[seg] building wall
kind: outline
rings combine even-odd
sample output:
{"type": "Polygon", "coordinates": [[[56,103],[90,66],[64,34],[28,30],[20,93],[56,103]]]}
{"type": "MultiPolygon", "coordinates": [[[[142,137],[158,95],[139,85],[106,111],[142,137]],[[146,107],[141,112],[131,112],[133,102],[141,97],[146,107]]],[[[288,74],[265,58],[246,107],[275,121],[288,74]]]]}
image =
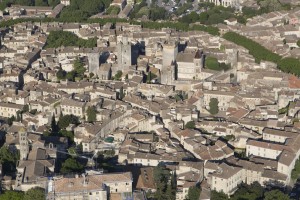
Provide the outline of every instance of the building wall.
{"type": "Polygon", "coordinates": [[[223,111],[227,110],[228,106],[229,108],[229,103],[233,97],[232,95],[225,95],[211,94],[205,93],[204,96],[204,106],[209,107],[210,100],[213,98],[219,99],[218,100],[219,104],[218,105],[220,110],[223,111]]]}
{"type": "MultiPolygon", "coordinates": [[[[55,194],[55,200],[71,200],[69,199],[84,200],[86,199],[91,200],[106,200],[108,199],[107,194],[108,193],[104,190],[97,190],[95,191],[87,191],[86,193],[80,192],[75,193],[71,193],[65,194],[67,193],[61,194],[55,194]]],[[[51,199],[50,197],[49,199],[51,199]]]]}
{"type": "Polygon", "coordinates": [[[281,154],[282,151],[278,150],[271,149],[265,148],[249,145],[247,143],[246,148],[246,155],[248,156],[252,155],[266,158],[273,159],[277,159],[278,155],[281,154]]]}
{"type": "Polygon", "coordinates": [[[93,73],[96,74],[100,65],[100,54],[98,53],[89,53],[88,56],[88,71],[89,73],[93,73]]]}
{"type": "Polygon", "coordinates": [[[8,118],[13,116],[17,117],[17,112],[20,111],[21,111],[21,109],[9,107],[10,106],[0,106],[0,116],[2,117],[6,117],[8,118]]]}
{"type": "Polygon", "coordinates": [[[186,79],[193,80],[195,77],[195,68],[194,63],[190,62],[177,62],[178,68],[178,79],[186,79]]]}
{"type": "Polygon", "coordinates": [[[229,194],[229,195],[233,194],[239,184],[242,183],[243,179],[242,178],[242,170],[239,170],[237,173],[227,179],[223,178],[216,177],[212,175],[211,188],[219,192],[223,191],[225,194],[229,194]]]}
{"type": "Polygon", "coordinates": [[[243,169],[245,177],[243,178],[245,179],[247,184],[251,184],[256,181],[259,182],[261,177],[262,172],[253,170],[243,169]]]}
{"type": "Polygon", "coordinates": [[[105,185],[109,188],[109,192],[112,193],[123,193],[132,192],[132,182],[106,182],[105,185]]]}
{"type": "Polygon", "coordinates": [[[78,107],[63,105],[61,105],[61,110],[64,116],[65,115],[71,115],[71,114],[76,116],[80,118],[82,118],[83,117],[85,113],[84,112],[84,107],[78,107]]]}
{"type": "Polygon", "coordinates": [[[117,47],[117,59],[119,67],[119,70],[123,70],[127,71],[131,65],[132,63],[132,47],[130,42],[129,42],[127,37],[123,37],[122,36],[121,41],[118,42],[117,47]]]}
{"type": "Polygon", "coordinates": [[[287,138],[287,137],[276,135],[271,134],[263,133],[263,140],[264,140],[280,143],[285,143],[285,142],[287,138]]]}
{"type": "Polygon", "coordinates": [[[226,7],[233,7],[237,5],[243,1],[241,0],[206,0],[208,1],[215,4],[216,5],[221,6],[219,5],[226,7]]]}

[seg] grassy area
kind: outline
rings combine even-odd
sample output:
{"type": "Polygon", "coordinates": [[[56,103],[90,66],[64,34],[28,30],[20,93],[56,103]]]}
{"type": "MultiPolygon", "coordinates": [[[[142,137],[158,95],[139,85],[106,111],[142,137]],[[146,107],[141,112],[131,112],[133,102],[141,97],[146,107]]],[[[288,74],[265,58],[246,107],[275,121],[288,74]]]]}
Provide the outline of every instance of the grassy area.
{"type": "Polygon", "coordinates": [[[220,71],[224,70],[225,71],[229,69],[230,69],[230,65],[226,65],[225,63],[219,63],[217,59],[213,57],[207,57],[205,60],[205,64],[207,69],[216,70],[216,71],[220,71]]]}

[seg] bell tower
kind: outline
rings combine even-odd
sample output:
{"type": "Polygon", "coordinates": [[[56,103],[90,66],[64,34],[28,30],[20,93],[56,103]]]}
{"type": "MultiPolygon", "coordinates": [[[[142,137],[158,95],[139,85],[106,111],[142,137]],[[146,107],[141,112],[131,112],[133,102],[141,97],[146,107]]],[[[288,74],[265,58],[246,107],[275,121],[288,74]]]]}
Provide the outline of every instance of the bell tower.
{"type": "Polygon", "coordinates": [[[23,128],[22,127],[19,131],[19,135],[20,151],[20,160],[24,160],[27,159],[27,156],[29,152],[29,146],[28,142],[27,133],[25,129],[23,128]]]}

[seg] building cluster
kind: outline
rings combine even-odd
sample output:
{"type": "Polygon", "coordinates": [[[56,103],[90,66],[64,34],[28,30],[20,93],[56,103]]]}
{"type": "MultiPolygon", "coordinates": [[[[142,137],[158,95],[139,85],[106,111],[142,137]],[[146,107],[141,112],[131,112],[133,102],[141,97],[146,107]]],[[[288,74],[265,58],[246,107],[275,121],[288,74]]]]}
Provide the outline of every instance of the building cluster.
{"type": "Polygon", "coordinates": [[[300,54],[299,47],[296,42],[300,39],[299,23],[300,15],[300,10],[298,9],[287,11],[278,11],[264,14],[256,16],[252,18],[248,19],[246,25],[241,25],[235,20],[226,20],[228,25],[220,24],[219,27],[223,33],[230,31],[234,31],[255,41],[262,45],[266,48],[278,54],[283,57],[294,57],[299,58],[300,54]]]}
{"type": "MultiPolygon", "coordinates": [[[[16,178],[5,175],[2,179],[2,188],[26,191],[31,188],[38,186],[46,189],[48,199],[105,199],[109,198],[126,199],[136,196],[143,196],[133,190],[148,191],[155,191],[156,187],[153,178],[153,167],[163,164],[176,175],[177,186],[175,199],[184,200],[189,188],[201,183],[202,190],[200,199],[208,199],[212,189],[229,195],[233,194],[242,182],[249,184],[257,182],[264,186],[277,183],[288,185],[291,181],[291,172],[300,154],[299,140],[300,81],[296,76],[279,71],[274,63],[262,61],[259,65],[247,50],[218,36],[213,36],[200,31],[179,32],[168,28],[153,30],[126,23],[106,24],[102,26],[98,24],[70,23],[26,23],[15,24],[11,29],[3,29],[1,33],[0,66],[0,117],[16,120],[10,125],[4,123],[0,128],[6,132],[5,145],[13,152],[20,151],[20,159],[17,164],[16,178]],[[79,119],[79,123],[69,125],[66,129],[74,133],[74,143],[82,148],[82,153],[95,155],[99,152],[114,150],[119,165],[124,165],[124,172],[116,173],[101,173],[97,171],[88,170],[83,174],[71,176],[56,175],[56,162],[68,155],[69,142],[67,137],[49,136],[45,133],[54,121],[71,114],[79,119]],[[45,48],[49,31],[70,31],[82,39],[97,38],[97,47],[91,48],[64,46],[57,48],[45,48]],[[86,71],[81,79],[69,80],[58,77],[59,72],[73,72],[76,60],[81,60],[86,71]],[[213,58],[231,67],[227,71],[209,69],[206,62],[207,58],[213,58]],[[96,118],[90,122],[88,110],[94,108],[96,118]],[[244,152],[247,160],[237,156],[240,151],[244,152]],[[211,114],[213,106],[217,107],[217,113],[211,114]],[[212,106],[212,100],[216,100],[217,104],[212,106]],[[130,167],[139,169],[132,171],[130,167]]],[[[280,45],[275,45],[271,43],[286,38],[286,45],[281,45],[281,49],[288,51],[284,55],[293,55],[293,50],[287,50],[288,37],[298,37],[297,23],[298,10],[288,13],[278,12],[254,18],[244,26],[233,25],[220,26],[223,31],[236,31],[254,39],[262,44],[269,45],[278,53],[280,45]],[[259,35],[264,33],[272,42],[259,35]],[[263,30],[260,25],[270,27],[263,30]],[[284,18],[291,24],[285,24],[284,18]]]]}

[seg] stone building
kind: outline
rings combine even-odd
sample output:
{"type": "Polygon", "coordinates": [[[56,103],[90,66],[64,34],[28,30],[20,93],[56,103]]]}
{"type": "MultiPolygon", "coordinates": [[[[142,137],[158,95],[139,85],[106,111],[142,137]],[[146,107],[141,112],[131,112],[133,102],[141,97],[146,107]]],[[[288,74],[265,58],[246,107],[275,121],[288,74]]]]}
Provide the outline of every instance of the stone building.
{"type": "Polygon", "coordinates": [[[123,37],[118,41],[117,46],[117,56],[118,66],[119,70],[124,71],[122,70],[128,71],[130,66],[132,65],[132,45],[130,41],[128,41],[128,37],[123,37]]]}
{"type": "Polygon", "coordinates": [[[185,52],[181,52],[177,54],[176,58],[177,72],[178,72],[177,77],[179,79],[189,80],[198,79],[200,78],[200,73],[203,66],[203,56],[199,49],[195,51],[185,52]]]}
{"type": "Polygon", "coordinates": [[[161,72],[161,83],[164,84],[171,84],[171,80],[175,80],[176,79],[175,68],[174,64],[176,57],[178,53],[178,43],[175,41],[169,41],[164,44],[163,45],[163,60],[161,72]]]}
{"type": "Polygon", "coordinates": [[[99,52],[95,52],[91,53],[88,53],[88,71],[89,73],[93,73],[96,74],[99,68],[100,62],[100,56],[99,52]]]}
{"type": "Polygon", "coordinates": [[[21,128],[18,133],[19,135],[20,152],[20,160],[24,160],[26,159],[29,152],[29,146],[28,142],[27,133],[25,129],[23,128],[21,128]]]}
{"type": "Polygon", "coordinates": [[[124,199],[121,197],[128,197],[132,196],[132,174],[129,172],[125,172],[123,173],[97,174],[93,174],[89,175],[84,174],[81,176],[76,175],[75,177],[66,177],[59,179],[50,180],[48,183],[48,190],[47,199],[52,200],[62,200],[75,199],[79,200],[90,199],[96,200],[117,199],[124,199]]]}

